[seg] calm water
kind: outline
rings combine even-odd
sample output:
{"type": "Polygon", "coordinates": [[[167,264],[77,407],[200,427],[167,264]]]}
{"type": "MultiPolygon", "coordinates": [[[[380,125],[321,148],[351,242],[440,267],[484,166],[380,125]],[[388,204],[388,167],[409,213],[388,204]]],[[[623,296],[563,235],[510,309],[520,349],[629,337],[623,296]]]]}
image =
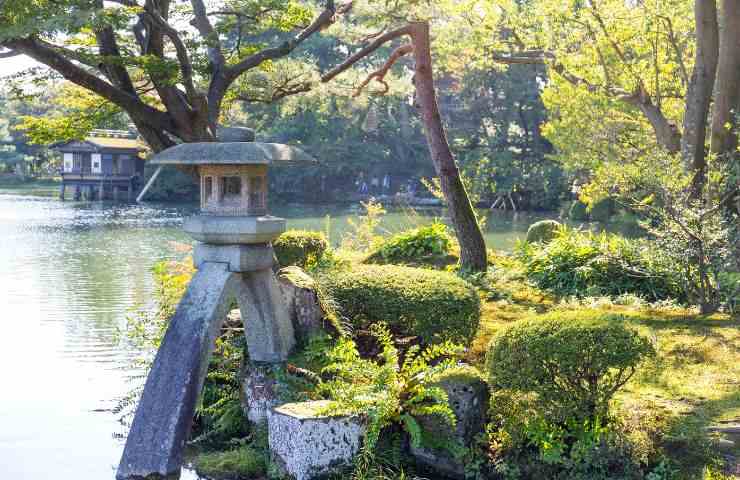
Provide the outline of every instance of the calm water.
{"type": "MultiPolygon", "coordinates": [[[[152,284],[149,268],[158,260],[182,257],[180,246],[191,242],[180,230],[182,217],[193,209],[171,206],[60,202],[52,198],[0,190],[0,348],[0,478],[18,480],[112,480],[123,444],[113,436],[122,430],[111,410],[117,398],[128,391],[126,364],[136,354],[116,338],[116,328],[123,325],[130,311],[148,306],[152,284]]],[[[282,207],[273,212],[289,218],[289,227],[326,230],[327,220],[333,241],[337,241],[353,213],[352,209],[282,207]]],[[[522,215],[514,219],[490,219],[488,224],[496,227],[486,235],[490,248],[509,248],[536,217],[522,215]]],[[[392,231],[430,220],[432,212],[421,217],[404,211],[388,214],[382,228],[392,231]]],[[[192,472],[184,472],[182,479],[197,478],[192,472]]]]}

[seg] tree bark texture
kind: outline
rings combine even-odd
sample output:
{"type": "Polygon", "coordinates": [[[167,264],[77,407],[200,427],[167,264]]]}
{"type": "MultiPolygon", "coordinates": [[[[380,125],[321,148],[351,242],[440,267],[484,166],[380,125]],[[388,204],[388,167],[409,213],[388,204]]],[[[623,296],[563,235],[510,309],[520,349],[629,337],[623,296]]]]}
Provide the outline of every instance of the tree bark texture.
{"type": "Polygon", "coordinates": [[[417,101],[419,105],[430,152],[435,169],[440,179],[441,187],[448,205],[451,219],[460,245],[461,253],[460,261],[463,269],[478,272],[486,271],[487,259],[485,243],[472,206],[460,176],[459,171],[447,140],[438,107],[433,79],[432,60],[430,50],[429,24],[420,22],[411,24],[410,31],[414,48],[413,52],[415,60],[415,81],[417,101]]]}
{"type": "Polygon", "coordinates": [[[734,151],[737,144],[737,117],[740,98],[740,3],[735,0],[722,0],[722,28],[720,29],[719,56],[716,84],[716,93],[713,108],[711,131],[711,152],[719,157],[727,155],[734,151]]]}
{"type": "Polygon", "coordinates": [[[695,64],[688,89],[683,125],[682,151],[682,157],[688,168],[694,174],[691,187],[692,198],[699,198],[703,190],[706,172],[706,154],[705,150],[707,119],[716,76],[719,51],[719,28],[717,18],[717,8],[715,0],[695,0],[695,15],[697,43],[695,64]]]}

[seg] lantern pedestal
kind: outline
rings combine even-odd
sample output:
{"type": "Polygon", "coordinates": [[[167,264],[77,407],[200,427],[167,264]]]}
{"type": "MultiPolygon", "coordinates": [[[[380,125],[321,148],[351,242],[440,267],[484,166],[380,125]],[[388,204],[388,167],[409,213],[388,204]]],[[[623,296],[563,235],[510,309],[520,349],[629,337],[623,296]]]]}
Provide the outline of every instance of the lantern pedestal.
{"type": "Polygon", "coordinates": [[[156,165],[174,165],[189,169],[196,168],[200,177],[202,214],[185,220],[184,230],[201,243],[194,248],[194,263],[197,270],[168,327],[149,374],[130,430],[116,476],[117,480],[135,480],[179,477],[183,453],[215,343],[230,307],[236,302],[241,310],[250,362],[284,363],[295,343],[295,336],[289,314],[272,271],[274,255],[270,242],[285,230],[285,220],[267,215],[267,165],[276,162],[289,163],[314,160],[299,149],[285,145],[243,142],[180,144],[162,152],[149,161],[156,165]]]}

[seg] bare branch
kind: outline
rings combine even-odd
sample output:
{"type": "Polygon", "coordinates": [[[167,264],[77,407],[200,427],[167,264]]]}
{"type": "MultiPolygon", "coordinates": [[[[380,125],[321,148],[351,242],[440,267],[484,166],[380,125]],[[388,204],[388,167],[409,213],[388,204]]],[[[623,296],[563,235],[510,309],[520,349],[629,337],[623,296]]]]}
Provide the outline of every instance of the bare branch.
{"type": "Polygon", "coordinates": [[[669,42],[674,51],[677,63],[679,64],[683,85],[688,85],[690,78],[688,71],[683,58],[682,52],[683,50],[679,44],[675,34],[672,21],[669,17],[661,16],[659,14],[658,18],[662,19],[666,24],[668,30],[667,34],[669,42]]]}
{"type": "Polygon", "coordinates": [[[386,33],[378,37],[372,42],[359,51],[352,55],[339,65],[322,76],[321,81],[325,83],[330,81],[348,69],[353,65],[363,58],[374,52],[384,44],[390,41],[403,36],[411,34],[411,29],[408,25],[386,33]]]}
{"type": "Polygon", "coordinates": [[[378,93],[382,94],[388,93],[389,87],[384,79],[390,69],[399,59],[405,55],[413,52],[413,44],[405,44],[395,49],[382,67],[368,76],[360,85],[353,96],[356,97],[360,95],[362,91],[369,83],[373,79],[382,84],[385,89],[378,93]]]}

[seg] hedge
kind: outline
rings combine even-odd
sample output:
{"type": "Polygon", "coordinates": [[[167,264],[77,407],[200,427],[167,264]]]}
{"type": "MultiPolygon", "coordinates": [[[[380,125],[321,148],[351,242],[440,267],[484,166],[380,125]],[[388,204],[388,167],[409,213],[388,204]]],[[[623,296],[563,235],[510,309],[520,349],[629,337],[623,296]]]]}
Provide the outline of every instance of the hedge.
{"type": "Polygon", "coordinates": [[[333,298],[341,313],[355,329],[365,329],[375,322],[386,322],[393,333],[399,335],[418,336],[425,343],[436,343],[447,340],[463,343],[470,342],[476,332],[480,318],[480,302],[476,291],[472,286],[452,273],[408,267],[394,266],[365,265],[355,267],[351,270],[332,272],[319,277],[319,282],[333,298]]]}
{"type": "Polygon", "coordinates": [[[436,221],[429,225],[401,232],[387,239],[365,259],[364,263],[385,264],[431,265],[442,265],[451,263],[455,261],[451,254],[452,238],[448,232],[445,224],[436,221]]]}
{"type": "Polygon", "coordinates": [[[562,226],[560,223],[554,220],[544,220],[533,223],[528,229],[527,232],[526,241],[530,243],[538,242],[547,243],[555,237],[558,231],[562,226]]]}

